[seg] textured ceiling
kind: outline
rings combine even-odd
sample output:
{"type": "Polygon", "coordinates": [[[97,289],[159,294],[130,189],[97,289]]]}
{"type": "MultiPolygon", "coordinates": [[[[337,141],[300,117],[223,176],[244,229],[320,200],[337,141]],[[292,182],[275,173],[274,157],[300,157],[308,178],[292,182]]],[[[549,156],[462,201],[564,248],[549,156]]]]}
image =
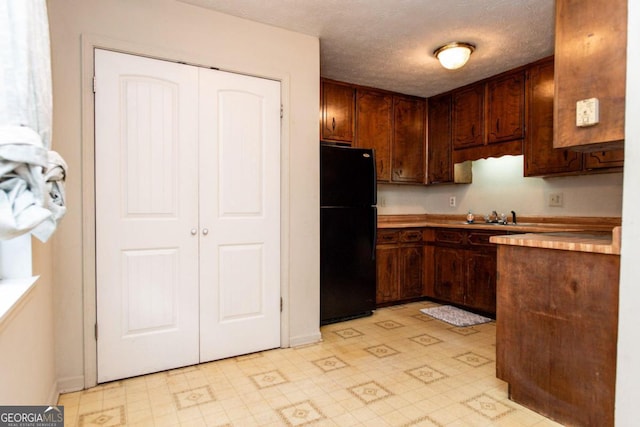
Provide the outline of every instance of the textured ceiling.
{"type": "Polygon", "coordinates": [[[204,7],[232,15],[319,37],[321,58],[321,75],[328,78],[420,96],[431,96],[530,62],[552,54],[554,37],[554,0],[233,0],[180,0],[186,3],[204,7]],[[432,54],[437,47],[451,41],[467,41],[477,46],[468,64],[461,69],[452,71],[442,68],[432,54]]]}

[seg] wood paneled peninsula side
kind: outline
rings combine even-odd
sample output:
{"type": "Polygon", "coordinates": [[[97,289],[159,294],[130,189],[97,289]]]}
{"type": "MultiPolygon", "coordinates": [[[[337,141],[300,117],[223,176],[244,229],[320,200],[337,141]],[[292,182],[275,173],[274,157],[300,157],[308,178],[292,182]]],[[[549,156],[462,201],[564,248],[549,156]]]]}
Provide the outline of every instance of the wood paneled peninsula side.
{"type": "Polygon", "coordinates": [[[508,383],[510,399],[561,423],[568,425],[614,426],[614,415],[620,250],[620,227],[615,227],[612,232],[567,232],[497,236],[490,239],[498,245],[496,360],[497,377],[508,383]]]}

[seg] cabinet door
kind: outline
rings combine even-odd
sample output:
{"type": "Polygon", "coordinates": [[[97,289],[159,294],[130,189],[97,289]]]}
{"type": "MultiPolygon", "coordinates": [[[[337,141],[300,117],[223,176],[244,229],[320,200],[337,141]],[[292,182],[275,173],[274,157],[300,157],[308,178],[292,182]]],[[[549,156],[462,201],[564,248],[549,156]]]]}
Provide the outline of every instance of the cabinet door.
{"type": "Polygon", "coordinates": [[[399,96],[393,96],[394,126],[392,153],[392,181],[404,183],[423,183],[425,179],[424,174],[425,121],[426,103],[424,99],[399,96]]]}
{"type": "Polygon", "coordinates": [[[399,250],[399,278],[398,282],[400,299],[413,298],[422,296],[423,284],[423,250],[422,245],[403,245],[399,250]]]}
{"type": "Polygon", "coordinates": [[[590,170],[608,168],[621,168],[624,164],[624,150],[614,150],[610,151],[600,151],[588,153],[585,154],[585,168],[590,170]]]}
{"type": "Polygon", "coordinates": [[[434,292],[436,298],[454,303],[464,304],[464,286],[465,274],[464,266],[465,250],[445,247],[434,247],[434,292]]]}
{"type": "Polygon", "coordinates": [[[476,84],[453,93],[452,137],[453,139],[453,149],[459,149],[484,145],[484,84],[476,84]]]}
{"type": "Polygon", "coordinates": [[[397,273],[398,269],[398,265],[397,246],[388,246],[378,246],[376,250],[376,269],[377,273],[376,296],[376,303],[378,304],[393,301],[398,299],[397,273]]]}
{"type": "Polygon", "coordinates": [[[591,0],[586,2],[570,0],[556,0],[555,52],[556,72],[555,101],[554,143],[557,148],[565,148],[574,146],[589,147],[589,151],[603,149],[607,150],[620,148],[625,136],[625,101],[626,79],[633,76],[626,76],[627,14],[627,0],[591,0]],[[584,127],[576,127],[576,101],[593,97],[599,98],[599,125],[584,127]]]}
{"type": "Polygon", "coordinates": [[[367,90],[358,89],[356,97],[356,146],[363,148],[371,148],[375,149],[375,155],[377,175],[377,181],[388,182],[391,180],[391,150],[393,107],[392,95],[386,93],[367,90]]]}
{"type": "Polygon", "coordinates": [[[466,272],[467,282],[465,298],[465,305],[490,313],[495,313],[496,309],[496,272],[497,266],[495,248],[489,247],[485,247],[481,249],[469,251],[467,255],[466,266],[466,272]]]}
{"type": "Polygon", "coordinates": [[[321,122],[321,139],[328,141],[341,142],[350,144],[353,140],[354,124],[355,89],[351,86],[334,82],[322,81],[321,122]]]}
{"type": "Polygon", "coordinates": [[[453,182],[454,178],[451,151],[451,94],[433,97],[428,99],[428,141],[427,145],[428,153],[428,183],[432,184],[439,183],[448,183],[453,182]]]}
{"type": "Polygon", "coordinates": [[[527,124],[527,129],[524,147],[525,166],[524,171],[524,176],[540,176],[576,172],[582,170],[582,154],[566,149],[554,149],[553,144],[554,65],[552,60],[531,67],[528,71],[527,88],[527,106],[526,110],[527,124]]]}
{"type": "Polygon", "coordinates": [[[524,70],[516,73],[490,80],[487,84],[488,107],[487,112],[487,142],[490,144],[522,139],[524,135],[524,99],[525,89],[524,85],[525,79],[524,70]]]}

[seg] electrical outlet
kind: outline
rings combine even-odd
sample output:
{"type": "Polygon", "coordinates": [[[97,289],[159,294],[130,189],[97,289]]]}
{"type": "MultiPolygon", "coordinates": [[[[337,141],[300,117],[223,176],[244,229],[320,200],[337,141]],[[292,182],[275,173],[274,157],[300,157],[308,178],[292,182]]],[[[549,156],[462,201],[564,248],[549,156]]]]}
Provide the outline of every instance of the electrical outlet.
{"type": "Polygon", "coordinates": [[[549,193],[548,198],[548,206],[553,207],[562,207],[563,205],[563,193],[549,193]]]}
{"type": "Polygon", "coordinates": [[[449,206],[452,207],[456,207],[456,197],[454,196],[450,196],[449,199],[449,206]]]}
{"type": "Polygon", "coordinates": [[[380,197],[378,201],[378,205],[381,207],[386,207],[386,199],[384,197],[380,197]]]}

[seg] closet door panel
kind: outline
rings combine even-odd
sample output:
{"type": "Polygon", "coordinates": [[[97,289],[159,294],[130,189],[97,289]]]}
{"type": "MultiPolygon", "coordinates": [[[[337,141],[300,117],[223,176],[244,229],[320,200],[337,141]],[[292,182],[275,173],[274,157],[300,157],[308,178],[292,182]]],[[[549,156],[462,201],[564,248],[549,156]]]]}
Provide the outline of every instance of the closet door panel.
{"type": "Polygon", "coordinates": [[[202,234],[200,242],[200,347],[201,361],[213,360],[263,350],[280,346],[280,86],[278,82],[212,70],[200,71],[200,219],[202,234]]]}
{"type": "Polygon", "coordinates": [[[197,194],[198,181],[197,164],[197,101],[198,97],[197,68],[188,66],[96,49],[95,145],[96,215],[96,248],[98,383],[197,363],[199,359],[198,322],[198,236],[190,233],[198,225],[197,194]]]}
{"type": "MultiPolygon", "coordinates": [[[[259,94],[225,90],[220,90],[218,97],[220,118],[218,136],[218,159],[217,164],[219,184],[218,188],[219,214],[221,218],[234,218],[252,216],[258,216],[263,214],[264,184],[264,152],[262,132],[264,131],[263,103],[264,99],[259,94]],[[250,117],[257,121],[247,126],[244,122],[244,117],[250,117]]],[[[209,180],[205,175],[204,182],[209,180]]]]}

